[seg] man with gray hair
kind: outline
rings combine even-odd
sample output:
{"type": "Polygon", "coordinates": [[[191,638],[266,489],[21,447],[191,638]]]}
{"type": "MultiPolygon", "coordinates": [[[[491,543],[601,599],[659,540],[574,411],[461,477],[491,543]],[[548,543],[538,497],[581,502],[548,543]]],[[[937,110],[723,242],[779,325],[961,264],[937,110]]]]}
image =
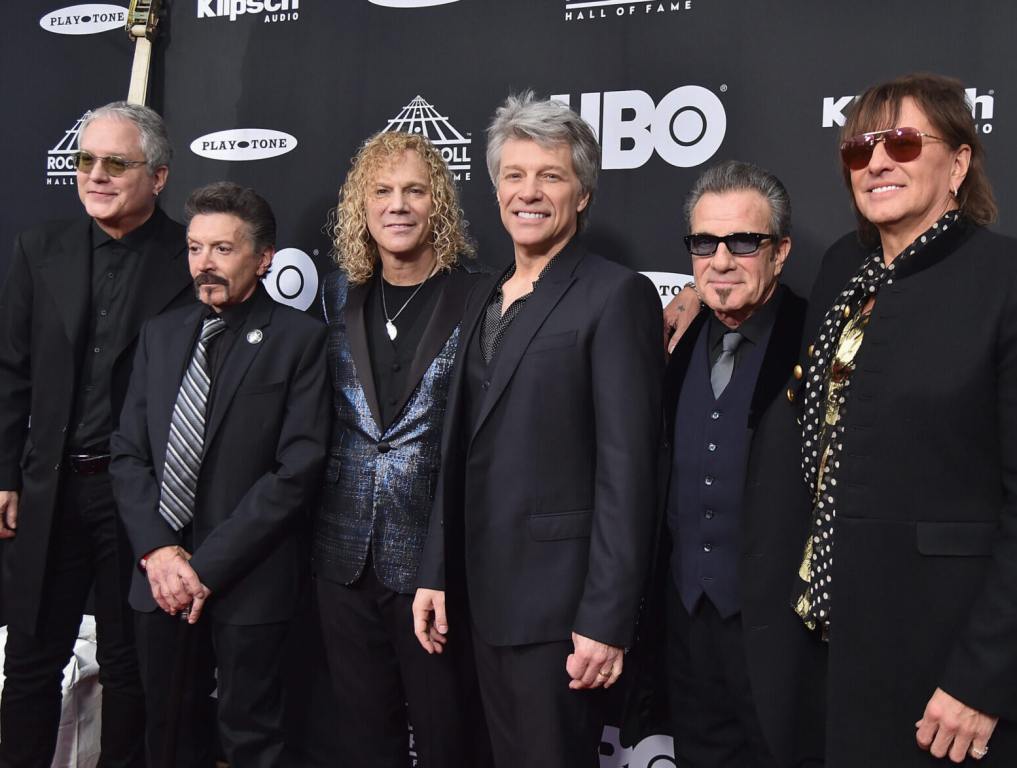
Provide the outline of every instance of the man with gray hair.
{"type": "Polygon", "coordinates": [[[800,476],[790,377],[802,377],[797,365],[806,302],[777,281],[790,251],[790,200],[784,185],[772,174],[748,163],[728,161],[708,169],[695,183],[684,205],[688,231],[684,239],[691,257],[696,289],[709,312],[701,312],[675,347],[665,375],[664,404],[667,443],[673,447],[666,515],[672,543],[666,584],[657,584],[666,613],[669,700],[677,763],[693,768],[798,766],[822,759],[822,646],[801,627],[790,607],[791,585],[809,521],[810,503],[800,476]]]}
{"type": "Polygon", "coordinates": [[[446,642],[462,643],[471,632],[480,686],[496,764],[504,768],[591,768],[598,765],[605,692],[622,675],[625,648],[631,644],[653,526],[663,356],[659,350],[660,304],[654,287],[645,277],[587,251],[576,235],[585,220],[596,186],[601,154],[591,128],[566,106],[527,95],[507,99],[488,130],[488,162],[503,224],[512,242],[512,260],[487,289],[475,291],[467,310],[448,399],[442,462],[414,603],[415,633],[427,652],[440,652],[446,642]],[[468,604],[470,621],[450,627],[445,594],[451,603],[468,604]]]}
{"type": "Polygon", "coordinates": [[[8,630],[0,720],[0,767],[48,768],[53,758],[60,716],[62,671],[72,652],[88,594],[94,584],[102,703],[102,766],[143,766],[144,710],[127,591],[135,562],[118,520],[108,474],[110,436],[117,423],[141,323],[163,309],[192,301],[184,230],[155,205],[167,179],[171,148],[161,116],[148,108],[119,101],[94,110],[83,122],[75,162],[78,193],[87,216],[46,224],[18,235],[8,277],[0,295],[0,539],[5,539],[3,588],[8,630]]]}

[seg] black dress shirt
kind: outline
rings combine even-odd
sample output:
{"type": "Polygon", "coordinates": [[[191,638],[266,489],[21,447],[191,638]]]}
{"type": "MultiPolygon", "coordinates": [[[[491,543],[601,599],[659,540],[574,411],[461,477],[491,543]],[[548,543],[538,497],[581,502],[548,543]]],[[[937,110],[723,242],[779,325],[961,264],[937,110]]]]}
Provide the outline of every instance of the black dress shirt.
{"type": "Polygon", "coordinates": [[[157,228],[154,214],[142,225],[118,240],[110,236],[93,221],[91,227],[91,278],[88,332],[75,401],[74,418],[68,445],[71,453],[87,451],[97,453],[106,453],[112,426],[111,391],[112,373],[116,355],[127,340],[122,338],[125,328],[123,320],[132,302],[137,301],[138,260],[148,257],[148,246],[157,228]]]}
{"type": "Polygon", "coordinates": [[[768,301],[751,314],[741,325],[732,329],[722,323],[712,312],[709,319],[708,334],[709,359],[711,369],[722,353],[723,336],[727,333],[733,331],[742,335],[744,341],[734,351],[734,366],[736,370],[740,359],[747,351],[745,341],[756,346],[765,342],[775,321],[778,307],[783,294],[783,288],[779,283],[768,301]]]}
{"type": "Polygon", "coordinates": [[[405,390],[410,367],[447,275],[445,272],[439,272],[421,284],[402,286],[389,284],[378,274],[372,277],[365,303],[365,320],[368,330],[367,337],[373,376],[381,414],[383,429],[387,429],[398,416],[396,408],[405,390]],[[389,318],[398,315],[393,321],[398,331],[395,340],[389,338],[386,328],[386,319],[382,301],[382,283],[384,283],[384,296],[389,318]],[[420,292],[413,296],[418,287],[420,292]]]}
{"type": "Polygon", "coordinates": [[[515,262],[500,281],[486,309],[482,322],[480,341],[485,362],[489,364],[494,357],[504,337],[513,321],[523,309],[528,299],[537,288],[540,281],[554,261],[553,256],[543,268],[532,284],[532,291],[516,299],[502,314],[503,294],[503,286],[516,272],[515,262]]]}

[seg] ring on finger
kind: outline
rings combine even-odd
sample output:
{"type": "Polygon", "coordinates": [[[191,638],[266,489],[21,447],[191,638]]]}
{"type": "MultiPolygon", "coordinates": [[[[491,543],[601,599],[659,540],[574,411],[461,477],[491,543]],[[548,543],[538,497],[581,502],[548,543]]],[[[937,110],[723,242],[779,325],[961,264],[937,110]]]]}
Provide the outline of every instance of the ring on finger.
{"type": "Polygon", "coordinates": [[[606,677],[610,676],[611,672],[611,670],[606,670],[601,669],[598,673],[598,675],[602,677],[606,677]]]}
{"type": "Polygon", "coordinates": [[[972,744],[970,748],[970,754],[974,757],[979,759],[987,755],[989,750],[988,745],[986,745],[980,748],[972,744]]]}

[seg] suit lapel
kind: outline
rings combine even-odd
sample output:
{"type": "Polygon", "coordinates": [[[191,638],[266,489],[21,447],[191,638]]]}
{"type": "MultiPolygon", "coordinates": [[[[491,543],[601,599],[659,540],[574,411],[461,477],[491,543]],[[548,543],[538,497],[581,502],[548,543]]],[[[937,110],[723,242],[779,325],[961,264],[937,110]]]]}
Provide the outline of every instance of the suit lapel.
{"type": "Polygon", "coordinates": [[[371,365],[364,314],[364,309],[369,283],[363,283],[349,286],[344,312],[346,323],[347,337],[357,376],[375,422],[380,435],[383,431],[381,413],[373,376],[373,369],[371,365]]]}
{"type": "MultiPolygon", "coordinates": [[[[574,271],[585,255],[585,250],[573,240],[556,256],[547,272],[527,300],[524,308],[512,322],[492,363],[494,368],[490,381],[490,386],[481,411],[474,426],[471,437],[475,437],[512,378],[530,342],[551,312],[575,280],[574,271]]],[[[481,318],[490,300],[490,295],[480,314],[481,318]]]]}
{"type": "Polygon", "coordinates": [[[91,293],[91,253],[90,218],[70,225],[58,241],[58,248],[43,262],[42,269],[67,336],[73,348],[78,352],[87,326],[87,315],[91,293]]]}
{"type": "Polygon", "coordinates": [[[440,291],[435,305],[416,350],[408,372],[405,389],[401,395],[395,413],[401,413],[407,402],[436,357],[444,346],[453,330],[463,317],[463,304],[469,288],[466,273],[454,269],[447,277],[440,291]]]}
{"type": "Polygon", "coordinates": [[[186,243],[176,228],[167,226],[169,219],[157,208],[153,216],[159,217],[158,230],[146,246],[145,253],[141,254],[135,283],[137,287],[138,297],[128,303],[124,321],[124,331],[120,339],[120,345],[116,352],[117,356],[134,341],[144,320],[159,313],[191,283],[189,269],[185,263],[187,250],[186,243]]]}
{"type": "Polygon", "coordinates": [[[664,414],[666,428],[665,437],[669,440],[673,437],[677,405],[680,394],[700,332],[705,332],[704,328],[710,312],[709,307],[703,307],[697,316],[686,330],[673,352],[666,366],[663,393],[664,414]]]}
{"type": "Polygon", "coordinates": [[[262,330],[262,340],[255,343],[250,343],[244,335],[235,340],[220,368],[215,388],[212,412],[207,424],[204,443],[206,447],[210,445],[227,412],[239,386],[243,381],[249,367],[261,350],[269,341],[269,336],[271,332],[268,328],[275,303],[260,284],[253,299],[256,303],[251,309],[245,327],[249,331],[262,330]]]}
{"type": "Polygon", "coordinates": [[[783,286],[778,286],[779,294],[772,299],[780,302],[754,389],[748,419],[748,427],[753,430],[768,406],[784,389],[796,360],[798,354],[806,307],[806,303],[783,286]]]}

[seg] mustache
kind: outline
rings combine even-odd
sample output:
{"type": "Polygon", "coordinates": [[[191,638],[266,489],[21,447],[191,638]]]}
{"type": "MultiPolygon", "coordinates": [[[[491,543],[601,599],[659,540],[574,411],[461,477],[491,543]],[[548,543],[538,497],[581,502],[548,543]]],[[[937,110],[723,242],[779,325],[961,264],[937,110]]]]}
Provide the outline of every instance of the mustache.
{"type": "Polygon", "coordinates": [[[205,273],[203,272],[196,276],[193,281],[196,290],[205,285],[217,285],[228,286],[228,281],[223,277],[210,273],[205,273]]]}

